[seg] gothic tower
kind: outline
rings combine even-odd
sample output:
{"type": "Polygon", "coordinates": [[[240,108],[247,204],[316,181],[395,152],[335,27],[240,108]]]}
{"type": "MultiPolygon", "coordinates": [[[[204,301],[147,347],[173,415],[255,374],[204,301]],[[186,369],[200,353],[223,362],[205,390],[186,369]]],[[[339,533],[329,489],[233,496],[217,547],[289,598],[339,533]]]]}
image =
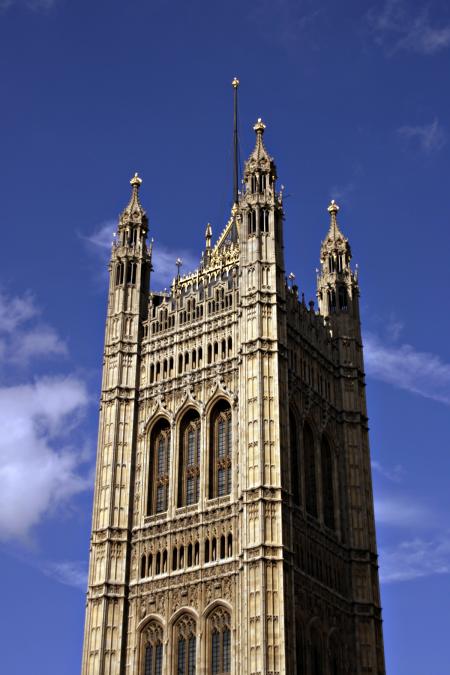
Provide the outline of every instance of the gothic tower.
{"type": "Polygon", "coordinates": [[[357,277],[350,267],[351,248],[337,225],[337,204],[330,204],[331,226],[321,248],[321,270],[317,280],[318,310],[298,298],[298,289],[285,279],[283,244],[283,197],[276,187],[277,171],[263,141],[265,126],[260,118],[255,125],[256,144],[244,168],[242,193],[238,193],[236,169],[233,208],[228,222],[214,244],[211,224],[205,228],[205,247],[197,270],[174,278],[170,291],[159,292],[150,287],[151,249],[147,245],[148,220],[139,200],[140,177],[133,177],[131,201],[121,216],[111,258],[94,505],[82,675],[385,675],[384,662],[357,277]]]}

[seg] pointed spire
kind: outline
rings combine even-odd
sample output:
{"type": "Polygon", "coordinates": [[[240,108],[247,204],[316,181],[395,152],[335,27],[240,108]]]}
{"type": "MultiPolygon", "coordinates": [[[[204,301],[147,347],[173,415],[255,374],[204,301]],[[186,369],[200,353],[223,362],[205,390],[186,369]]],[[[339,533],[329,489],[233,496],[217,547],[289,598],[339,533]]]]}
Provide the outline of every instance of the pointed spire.
{"type": "Polygon", "coordinates": [[[139,191],[142,181],[137,172],[136,172],[130,181],[130,185],[132,186],[132,193],[128,204],[122,213],[120,219],[119,226],[127,224],[131,222],[142,224],[146,226],[148,222],[147,215],[140,202],[139,195],[139,191]]]}
{"type": "Polygon", "coordinates": [[[272,157],[269,154],[264,144],[263,137],[266,126],[260,117],[254,125],[253,128],[256,134],[256,142],[253,150],[245,165],[244,178],[246,182],[248,181],[250,174],[258,174],[265,173],[268,177],[268,183],[273,184],[277,177],[275,164],[272,157]]]}
{"type": "Polygon", "coordinates": [[[330,228],[329,230],[332,235],[334,240],[336,239],[336,235],[339,229],[337,222],[337,214],[340,208],[333,198],[327,209],[330,214],[330,228]]]}
{"type": "Polygon", "coordinates": [[[206,249],[210,249],[211,247],[212,231],[211,224],[207,223],[206,229],[205,231],[205,235],[206,249]]]}

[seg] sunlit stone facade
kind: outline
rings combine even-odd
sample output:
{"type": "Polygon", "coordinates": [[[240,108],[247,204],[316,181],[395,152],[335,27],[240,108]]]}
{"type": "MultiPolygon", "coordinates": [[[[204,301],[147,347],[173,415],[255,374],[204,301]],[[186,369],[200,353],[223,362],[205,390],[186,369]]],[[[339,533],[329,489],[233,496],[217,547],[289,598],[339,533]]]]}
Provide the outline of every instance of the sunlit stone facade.
{"type": "Polygon", "coordinates": [[[357,277],[350,267],[350,246],[337,225],[337,204],[329,205],[330,225],[321,249],[321,267],[317,281],[318,308],[300,298],[292,277],[287,282],[284,267],[283,197],[276,189],[276,168],[263,143],[264,124],[257,120],[255,148],[245,165],[243,187],[226,227],[213,245],[211,226],[207,225],[205,246],[198,269],[175,279],[169,292],[157,292],[151,287],[152,247],[147,244],[148,220],[139,198],[140,177],[132,179],[132,197],[120,219],[111,257],[83,664],[82,675],[282,675],[385,674],[384,662],[357,277]]]}

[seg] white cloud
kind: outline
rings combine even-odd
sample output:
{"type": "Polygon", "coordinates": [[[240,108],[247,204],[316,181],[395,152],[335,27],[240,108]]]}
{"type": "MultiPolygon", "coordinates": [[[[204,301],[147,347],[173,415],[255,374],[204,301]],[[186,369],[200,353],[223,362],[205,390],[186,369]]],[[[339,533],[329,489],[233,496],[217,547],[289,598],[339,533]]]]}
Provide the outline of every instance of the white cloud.
{"type": "Polygon", "coordinates": [[[44,516],[76,494],[88,488],[90,482],[79,472],[84,460],[84,448],[68,443],[68,438],[76,427],[88,402],[88,396],[84,383],[73,377],[46,377],[29,384],[0,388],[0,427],[2,431],[0,438],[0,540],[27,539],[31,529],[41,521],[44,516]]]}
{"type": "MultiPolygon", "coordinates": [[[[151,285],[152,289],[159,290],[165,287],[169,287],[177,270],[175,262],[179,256],[183,262],[181,273],[194,270],[198,265],[198,260],[189,250],[176,249],[170,248],[163,243],[155,242],[153,246],[152,262],[153,270],[151,277],[151,285]]],[[[113,237],[116,227],[114,221],[108,221],[94,231],[92,235],[82,237],[88,244],[92,250],[96,251],[105,263],[109,259],[113,237]]]]}
{"type": "Polygon", "coordinates": [[[401,50],[405,50],[428,55],[435,53],[450,46],[450,25],[435,26],[431,24],[428,8],[424,8],[418,13],[412,14],[404,0],[387,0],[381,10],[373,8],[368,15],[368,22],[376,43],[385,49],[389,56],[401,50]]]}
{"type": "Polygon", "coordinates": [[[46,356],[67,355],[67,347],[65,343],[57,334],[54,329],[41,321],[36,322],[40,312],[31,294],[8,298],[5,293],[0,291],[0,362],[27,365],[31,358],[46,356]]]}
{"type": "Polygon", "coordinates": [[[88,574],[86,561],[64,561],[62,562],[49,562],[41,564],[40,568],[42,572],[60,583],[86,591],[88,574]]]}
{"type": "Polygon", "coordinates": [[[406,142],[417,142],[421,150],[428,154],[441,150],[445,145],[447,141],[447,135],[436,117],[431,123],[420,126],[403,126],[398,129],[397,132],[406,142]]]}
{"type": "Polygon", "coordinates": [[[397,546],[380,549],[380,578],[383,583],[388,583],[412,580],[418,578],[438,574],[450,574],[450,534],[436,538],[427,540],[418,538],[400,542],[397,546]]]}
{"type": "Polygon", "coordinates": [[[384,478],[392,482],[397,483],[401,482],[403,475],[404,471],[402,465],[396,465],[393,467],[386,467],[376,460],[372,460],[371,465],[373,471],[377,473],[384,478]]]}
{"type": "Polygon", "coordinates": [[[375,515],[377,524],[382,525],[401,528],[420,527],[426,527],[432,519],[432,514],[427,508],[420,504],[411,502],[403,497],[395,496],[384,496],[375,498],[375,515]]]}
{"type": "Polygon", "coordinates": [[[366,371],[369,376],[410,392],[450,405],[450,364],[443,362],[439,356],[431,353],[417,351],[413,346],[406,344],[398,345],[384,344],[373,334],[369,332],[364,334],[364,351],[366,371]]]}

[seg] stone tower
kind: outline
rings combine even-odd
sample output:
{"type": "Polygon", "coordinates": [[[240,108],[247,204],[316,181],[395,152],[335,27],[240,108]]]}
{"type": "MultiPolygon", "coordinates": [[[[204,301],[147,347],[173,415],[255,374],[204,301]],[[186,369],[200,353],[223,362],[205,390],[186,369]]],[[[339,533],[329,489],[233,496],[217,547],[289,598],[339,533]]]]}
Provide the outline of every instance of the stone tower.
{"type": "Polygon", "coordinates": [[[277,171],[263,141],[265,125],[257,120],[255,147],[245,165],[243,186],[226,225],[213,246],[211,225],[206,226],[205,247],[197,270],[175,278],[169,292],[150,291],[151,251],[146,242],[148,221],[139,199],[140,178],[133,177],[131,200],[121,216],[111,257],[89,579],[82,675],[385,675],[384,661],[357,277],[350,267],[351,248],[337,225],[337,204],[329,205],[331,224],[321,249],[321,269],[317,279],[318,311],[298,297],[297,287],[285,279],[283,245],[283,198],[276,188],[277,171]]]}

